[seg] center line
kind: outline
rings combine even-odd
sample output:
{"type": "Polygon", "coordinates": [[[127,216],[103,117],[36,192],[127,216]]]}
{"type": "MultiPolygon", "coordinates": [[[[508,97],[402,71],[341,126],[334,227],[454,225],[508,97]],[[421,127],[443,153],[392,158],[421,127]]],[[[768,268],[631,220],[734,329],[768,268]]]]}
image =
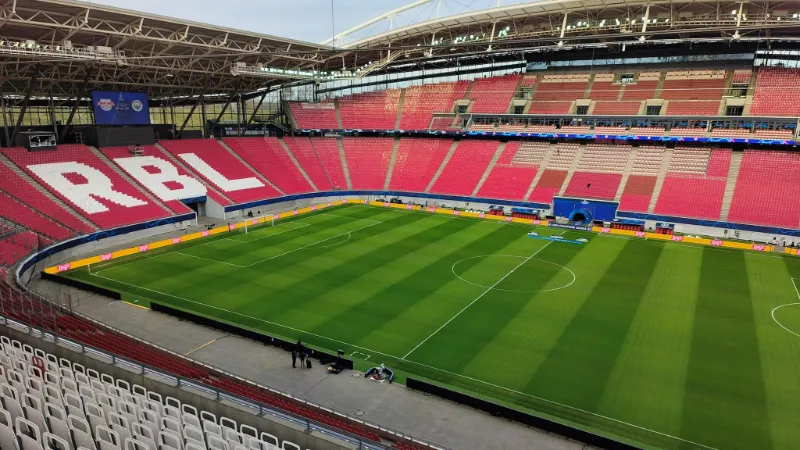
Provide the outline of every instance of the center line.
{"type": "Polygon", "coordinates": [[[457,313],[441,326],[406,354],[402,357],[405,359],[411,354],[455,319],[466,310],[479,300],[486,294],[492,290],[520,267],[534,257],[552,243],[554,241],[549,241],[549,242],[525,259],[496,282],[485,290],[476,298],[457,313]]]}

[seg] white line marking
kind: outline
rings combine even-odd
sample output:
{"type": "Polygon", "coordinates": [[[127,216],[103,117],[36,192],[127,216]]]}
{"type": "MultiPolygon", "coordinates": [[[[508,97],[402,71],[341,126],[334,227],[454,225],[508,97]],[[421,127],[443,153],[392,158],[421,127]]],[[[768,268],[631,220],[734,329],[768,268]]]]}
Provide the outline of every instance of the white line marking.
{"type": "Polygon", "coordinates": [[[352,235],[349,232],[346,234],[348,238],[343,241],[317,247],[309,247],[312,249],[316,249],[327,248],[339,245],[341,245],[347,242],[351,239],[352,235]]]}
{"type": "Polygon", "coordinates": [[[468,304],[441,326],[416,346],[403,356],[403,360],[411,354],[455,319],[461,314],[484,296],[491,291],[504,280],[532,258],[536,256],[540,252],[549,246],[554,241],[550,241],[540,248],[507,273],[491,286],[484,290],[481,294],[468,304]]]}
{"type": "Polygon", "coordinates": [[[149,255],[145,257],[121,262],[117,261],[116,260],[117,264],[108,263],[110,267],[99,270],[93,273],[99,273],[121,267],[133,263],[147,260],[163,256],[170,254],[170,252],[163,252],[165,253],[160,253],[149,255]]]}
{"type": "MultiPolygon", "coordinates": [[[[538,261],[557,266],[569,272],[573,279],[566,285],[550,289],[530,290],[525,290],[503,289],[495,287],[491,289],[499,291],[508,292],[540,293],[545,292],[550,292],[567,288],[576,282],[576,276],[574,272],[568,268],[562,265],[549,261],[538,258],[532,258],[538,261]]],[[[462,277],[455,272],[455,267],[461,262],[476,258],[496,256],[505,257],[509,257],[525,259],[525,256],[501,254],[496,254],[492,255],[481,255],[465,258],[456,262],[451,267],[451,272],[459,279],[469,284],[487,289],[487,286],[472,282],[462,277]]]]}
{"type": "Polygon", "coordinates": [[[244,266],[236,264],[218,260],[201,256],[194,255],[177,251],[174,251],[173,254],[181,255],[183,256],[195,258],[226,265],[243,268],[248,266],[244,266]]]}
{"type": "Polygon", "coordinates": [[[317,215],[325,215],[337,217],[346,218],[353,220],[357,220],[368,221],[376,223],[381,223],[383,222],[371,219],[370,219],[354,217],[344,215],[328,213],[321,213],[317,215]]]}
{"type": "Polygon", "coordinates": [[[350,343],[274,322],[240,313],[215,306],[132,284],[101,276],[96,274],[92,275],[114,282],[163,295],[225,312],[303,334],[320,338],[327,341],[345,345],[374,354],[381,355],[461,378],[509,392],[582,413],[652,433],[712,450],[719,450],[712,447],[633,424],[551,400],[498,385],[493,383],[452,372],[432,366],[350,343]]]}
{"type": "Polygon", "coordinates": [[[377,222],[370,224],[348,232],[342,233],[304,246],[296,249],[290,250],[285,252],[265,259],[251,264],[243,267],[251,267],[258,264],[298,251],[330,240],[341,236],[355,232],[361,230],[383,223],[384,222],[377,222]]]}
{"type": "MultiPolygon", "coordinates": [[[[237,242],[244,243],[249,243],[272,237],[287,232],[310,226],[311,224],[306,223],[292,222],[288,222],[282,225],[297,224],[302,225],[300,226],[288,229],[250,240],[246,240],[229,238],[224,238],[227,240],[233,240],[237,242]]],[[[269,229],[269,228],[265,228],[253,231],[253,233],[264,230],[269,229]]],[[[280,225],[275,225],[273,228],[280,226],[280,225]]]]}
{"type": "Polygon", "coordinates": [[[603,237],[620,239],[625,240],[634,240],[634,238],[627,236],[621,236],[613,235],[606,233],[596,233],[596,236],[603,237]]]}
{"type": "MultiPolygon", "coordinates": [[[[772,319],[776,323],[782,328],[795,336],[800,337],[800,334],[788,328],[779,322],[775,316],[775,313],[778,309],[789,306],[799,306],[800,302],[796,303],[790,303],[781,305],[776,307],[772,309],[771,314],[772,319]]],[[[789,278],[793,285],[796,293],[800,300],[800,290],[795,280],[798,280],[798,278],[789,278]]]]}

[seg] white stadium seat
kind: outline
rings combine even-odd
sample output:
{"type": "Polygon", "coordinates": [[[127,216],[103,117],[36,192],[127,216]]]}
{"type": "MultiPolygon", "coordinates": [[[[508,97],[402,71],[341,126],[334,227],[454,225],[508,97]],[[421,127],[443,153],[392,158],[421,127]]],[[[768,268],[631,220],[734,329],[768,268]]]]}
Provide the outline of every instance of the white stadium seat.
{"type": "Polygon", "coordinates": [[[132,385],[124,381],[40,351],[2,336],[0,348],[0,449],[7,450],[304,450],[294,443],[280,440],[274,436],[226,417],[200,410],[173,397],[166,397],[138,385],[132,385]]]}

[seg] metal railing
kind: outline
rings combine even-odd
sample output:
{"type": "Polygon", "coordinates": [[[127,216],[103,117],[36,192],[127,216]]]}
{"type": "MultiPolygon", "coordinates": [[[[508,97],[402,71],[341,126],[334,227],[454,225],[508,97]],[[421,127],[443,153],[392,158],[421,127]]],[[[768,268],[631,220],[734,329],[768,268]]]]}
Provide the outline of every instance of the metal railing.
{"type": "Polygon", "coordinates": [[[26,323],[6,316],[6,304],[3,300],[3,290],[0,288],[0,317],[3,325],[16,329],[37,338],[51,341],[57,344],[64,344],[76,352],[93,356],[107,361],[111,364],[122,366],[135,373],[159,377],[180,387],[190,388],[214,397],[217,401],[226,400],[246,408],[259,417],[280,419],[303,427],[308,432],[317,432],[340,440],[366,450],[385,450],[391,447],[281,409],[187,378],[141,363],[132,359],[61,336],[57,330],[47,330],[43,319],[47,309],[52,313],[55,308],[62,314],[74,316],[91,323],[102,330],[111,332],[179,359],[204,368],[226,377],[262,390],[275,397],[281,397],[303,407],[330,415],[377,434],[382,434],[398,441],[410,442],[436,450],[446,450],[445,448],[392,429],[381,426],[333,409],[317,404],[283,391],[260,384],[224,370],[175,352],[122,331],[75,311],[68,305],[62,305],[50,299],[47,295],[36,293],[29,289],[24,292],[16,291],[23,299],[28,301],[31,313],[40,315],[42,321],[40,325],[33,323],[26,323]],[[34,307],[34,302],[39,302],[38,307],[34,307]]]}

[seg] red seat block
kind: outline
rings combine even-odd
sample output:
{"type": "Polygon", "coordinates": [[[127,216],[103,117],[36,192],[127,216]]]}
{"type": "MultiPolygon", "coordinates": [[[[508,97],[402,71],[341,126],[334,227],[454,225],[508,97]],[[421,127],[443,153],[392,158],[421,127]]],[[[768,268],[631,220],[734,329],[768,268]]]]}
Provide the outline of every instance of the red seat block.
{"type": "Polygon", "coordinates": [[[436,193],[453,195],[470,196],[498,148],[499,142],[495,141],[462,140],[458,145],[453,155],[430,191],[436,193]]]}
{"type": "Polygon", "coordinates": [[[202,178],[236,203],[244,203],[278,197],[280,193],[270,186],[259,179],[254,172],[238,160],[215,140],[211,139],[194,139],[190,140],[161,141],[160,143],[166,150],[189,167],[202,178]]]}
{"type": "Polygon", "coordinates": [[[614,199],[622,177],[622,174],[610,173],[580,172],[576,171],[573,175],[567,188],[564,195],[568,197],[601,199],[612,200],[614,199]]]}
{"type": "Polygon", "coordinates": [[[800,180],[797,175],[800,170],[800,156],[794,152],[757,150],[745,150],[743,156],[727,221],[761,225],[767,225],[797,229],[800,225],[800,180]]]}
{"type": "Polygon", "coordinates": [[[224,139],[224,142],[252,167],[268,179],[287,195],[313,192],[314,190],[296,166],[290,157],[275,137],[265,137],[263,138],[232,138],[224,139]]]}
{"type": "Polygon", "coordinates": [[[389,186],[389,190],[415,192],[424,192],[446,156],[453,142],[451,139],[437,139],[403,138],[400,142],[389,186]]]}
{"type": "Polygon", "coordinates": [[[388,168],[391,158],[392,148],[394,144],[394,140],[390,138],[344,138],[342,140],[353,189],[358,190],[382,190],[385,184],[388,168]]]}
{"type": "Polygon", "coordinates": [[[657,176],[635,175],[630,175],[628,179],[621,197],[619,209],[624,211],[639,212],[647,212],[655,185],[657,180],[657,176]]]}
{"type": "Polygon", "coordinates": [[[62,145],[55,151],[29,152],[22,148],[4,149],[3,153],[55,195],[89,220],[102,228],[111,228],[168,217],[173,213],[150,201],[138,187],[129,183],[85,146],[81,145],[62,145]]]}
{"type": "Polygon", "coordinates": [[[318,103],[300,102],[288,102],[289,108],[298,126],[303,129],[340,129],[337,121],[335,107],[333,101],[327,101],[318,103]]]}

